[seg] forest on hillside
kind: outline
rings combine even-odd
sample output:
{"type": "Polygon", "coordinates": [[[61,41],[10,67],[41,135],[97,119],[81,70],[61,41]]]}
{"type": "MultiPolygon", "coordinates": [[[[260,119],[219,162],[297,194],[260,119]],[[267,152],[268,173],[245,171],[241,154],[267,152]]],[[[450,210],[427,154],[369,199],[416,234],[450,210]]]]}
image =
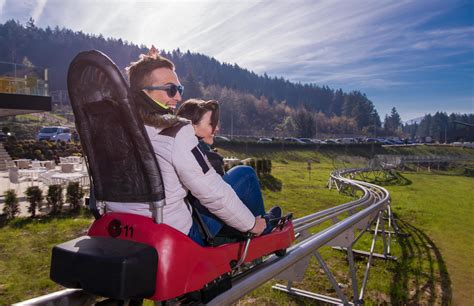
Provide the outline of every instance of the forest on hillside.
{"type": "MultiPolygon", "coordinates": [[[[185,87],[184,98],[218,99],[222,105],[221,122],[221,132],[225,134],[244,135],[314,137],[324,134],[353,135],[400,135],[405,133],[399,116],[395,108],[385,118],[384,127],[372,101],[361,91],[344,92],[340,89],[333,89],[323,85],[293,83],[281,77],[270,77],[266,74],[260,75],[234,64],[222,63],[211,57],[201,54],[178,50],[168,51],[160,50],[161,54],[174,62],[178,76],[185,87]]],[[[28,63],[49,69],[49,90],[65,90],[67,69],[74,56],[81,51],[96,49],[105,53],[122,69],[137,59],[140,54],[148,52],[148,48],[115,38],[105,38],[101,35],[93,35],[64,28],[38,28],[31,18],[25,25],[13,20],[0,24],[0,62],[28,63]]],[[[7,73],[0,70],[0,74],[7,73]]]]}

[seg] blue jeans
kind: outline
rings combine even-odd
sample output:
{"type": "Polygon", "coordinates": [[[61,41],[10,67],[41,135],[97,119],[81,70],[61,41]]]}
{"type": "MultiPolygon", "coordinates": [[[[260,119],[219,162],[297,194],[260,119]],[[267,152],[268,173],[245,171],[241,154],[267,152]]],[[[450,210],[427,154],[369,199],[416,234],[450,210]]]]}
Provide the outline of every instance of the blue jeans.
{"type": "MultiPolygon", "coordinates": [[[[265,212],[263,200],[258,179],[254,169],[248,166],[236,166],[231,169],[223,176],[223,180],[231,186],[239,198],[244,204],[251,211],[254,216],[263,216],[265,212]]],[[[192,203],[194,208],[199,212],[205,224],[208,228],[210,233],[213,237],[221,230],[224,224],[219,218],[215,216],[197,200],[192,203]]],[[[199,231],[199,225],[194,222],[188,235],[191,238],[199,244],[204,245],[202,237],[199,231]]]]}

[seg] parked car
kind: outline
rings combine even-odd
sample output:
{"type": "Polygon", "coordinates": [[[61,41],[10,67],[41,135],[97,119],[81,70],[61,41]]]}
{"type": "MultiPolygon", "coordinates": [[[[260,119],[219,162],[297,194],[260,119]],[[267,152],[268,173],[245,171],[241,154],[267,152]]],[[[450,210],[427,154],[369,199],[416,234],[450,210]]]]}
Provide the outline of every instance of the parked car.
{"type": "Polygon", "coordinates": [[[46,126],[41,128],[37,135],[37,140],[39,141],[43,140],[60,141],[62,140],[67,141],[65,140],[70,141],[71,137],[71,133],[70,128],[66,127],[56,126],[46,126]],[[60,135],[62,134],[67,134],[65,135],[60,135]]]}
{"type": "Polygon", "coordinates": [[[59,133],[61,134],[57,134],[51,137],[50,141],[56,142],[63,141],[68,142],[72,141],[72,134],[70,133],[59,133]]]}
{"type": "Polygon", "coordinates": [[[304,144],[304,142],[297,138],[291,137],[286,137],[288,138],[284,138],[285,143],[286,142],[295,143],[304,144]]]}
{"type": "Polygon", "coordinates": [[[304,143],[308,144],[312,144],[313,143],[311,139],[309,138],[300,138],[298,139],[304,143]]]}
{"type": "Polygon", "coordinates": [[[342,144],[351,144],[356,143],[356,140],[353,138],[342,138],[341,141],[342,144]]]}
{"type": "Polygon", "coordinates": [[[257,142],[258,143],[268,143],[272,142],[272,139],[268,138],[259,138],[257,142]]]}
{"type": "Polygon", "coordinates": [[[218,141],[229,142],[230,140],[230,139],[224,136],[216,136],[214,137],[216,141],[218,141]]]}
{"type": "Polygon", "coordinates": [[[391,145],[395,144],[395,143],[387,139],[383,138],[377,138],[377,142],[383,145],[391,145]]]}

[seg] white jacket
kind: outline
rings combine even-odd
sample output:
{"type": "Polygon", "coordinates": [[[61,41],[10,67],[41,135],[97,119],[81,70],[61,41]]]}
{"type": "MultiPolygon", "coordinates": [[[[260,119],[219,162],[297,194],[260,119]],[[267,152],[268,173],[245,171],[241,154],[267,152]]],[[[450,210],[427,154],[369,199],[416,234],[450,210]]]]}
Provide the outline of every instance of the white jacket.
{"type": "MultiPolygon", "coordinates": [[[[255,218],[248,208],[242,203],[234,191],[213,168],[207,158],[198,148],[198,142],[191,124],[187,124],[178,130],[167,133],[166,129],[160,135],[161,129],[149,126],[145,127],[156,155],[162,176],[165,189],[165,206],[163,212],[164,223],[169,225],[184,233],[188,234],[193,222],[190,211],[184,200],[189,190],[207,209],[228,225],[245,233],[254,227],[255,218]]],[[[126,203],[106,202],[107,211],[125,212],[143,215],[152,217],[149,204],[145,203],[126,203]]]]}

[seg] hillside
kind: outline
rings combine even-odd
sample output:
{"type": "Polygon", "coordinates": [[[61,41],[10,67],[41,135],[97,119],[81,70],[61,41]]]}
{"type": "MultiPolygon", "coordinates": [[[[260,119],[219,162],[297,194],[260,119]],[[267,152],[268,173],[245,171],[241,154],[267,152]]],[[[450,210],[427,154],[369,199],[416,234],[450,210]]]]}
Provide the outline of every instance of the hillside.
{"type": "MultiPolygon", "coordinates": [[[[380,127],[380,119],[374,105],[366,95],[358,91],[346,93],[341,90],[335,90],[323,85],[293,83],[281,78],[258,75],[235,64],[222,63],[208,56],[187,51],[183,52],[179,50],[159,51],[175,63],[177,72],[186,88],[184,98],[196,97],[219,99],[223,104],[223,113],[238,110],[235,114],[234,122],[252,131],[271,131],[280,130],[286,134],[304,137],[314,134],[315,130],[324,131],[327,125],[315,126],[314,113],[321,113],[320,117],[339,118],[333,125],[343,127],[341,133],[367,132],[373,125],[380,127]],[[250,114],[260,111],[264,115],[257,126],[250,114]],[[311,120],[309,129],[301,126],[301,120],[306,121],[311,120]]],[[[139,54],[149,52],[145,46],[138,46],[118,38],[105,38],[57,27],[42,29],[35,26],[33,19],[24,26],[16,21],[11,20],[0,25],[0,61],[21,63],[27,60],[35,65],[49,69],[49,84],[51,90],[66,90],[66,74],[69,64],[75,55],[84,50],[96,49],[108,54],[122,69],[138,58],[139,54]]],[[[230,130],[231,119],[223,122],[223,130],[230,130]]],[[[7,68],[3,68],[1,74],[13,73],[7,68]]]]}

